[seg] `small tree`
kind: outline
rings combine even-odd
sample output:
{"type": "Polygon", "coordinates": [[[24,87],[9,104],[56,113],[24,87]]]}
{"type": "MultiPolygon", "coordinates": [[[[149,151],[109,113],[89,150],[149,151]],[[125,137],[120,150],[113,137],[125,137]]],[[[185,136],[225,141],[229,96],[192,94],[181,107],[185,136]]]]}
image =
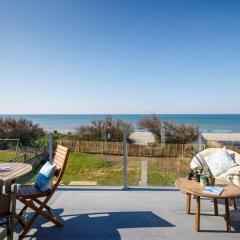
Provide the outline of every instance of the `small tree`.
{"type": "Polygon", "coordinates": [[[27,145],[32,146],[33,142],[39,137],[43,135],[44,133],[43,129],[39,127],[39,124],[35,124],[30,120],[24,119],[20,119],[18,120],[14,118],[0,118],[0,138],[5,139],[7,138],[12,139],[20,139],[20,140],[23,145],[27,145]]]}
{"type": "Polygon", "coordinates": [[[94,120],[90,122],[90,126],[82,126],[76,129],[76,134],[80,139],[87,140],[93,140],[100,141],[98,140],[107,141],[122,141],[123,136],[124,132],[128,136],[133,129],[132,124],[123,121],[119,119],[115,120],[114,121],[111,117],[107,117],[103,120],[94,120]]]}
{"type": "Polygon", "coordinates": [[[165,121],[164,124],[166,140],[167,143],[182,144],[189,144],[197,140],[199,135],[199,129],[200,128],[185,124],[177,124],[173,122],[169,122],[165,121]]]}
{"type": "Polygon", "coordinates": [[[162,133],[161,128],[163,127],[165,131],[165,139],[166,143],[181,144],[187,144],[196,141],[199,135],[199,131],[198,127],[190,126],[192,125],[182,124],[177,124],[173,122],[166,121],[162,122],[156,115],[152,115],[152,116],[139,121],[138,125],[143,128],[144,128],[153,134],[157,139],[157,140],[161,142],[162,137],[162,133]]]}
{"type": "Polygon", "coordinates": [[[161,142],[161,133],[162,123],[160,119],[155,115],[150,115],[152,116],[143,119],[138,122],[138,126],[141,128],[147,129],[150,132],[156,137],[159,142],[161,142]]]}

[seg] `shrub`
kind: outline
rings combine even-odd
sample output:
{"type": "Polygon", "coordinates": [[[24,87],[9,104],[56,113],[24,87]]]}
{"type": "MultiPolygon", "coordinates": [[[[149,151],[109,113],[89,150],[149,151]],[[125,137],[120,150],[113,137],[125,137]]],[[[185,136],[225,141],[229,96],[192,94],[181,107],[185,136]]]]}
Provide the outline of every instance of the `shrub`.
{"type": "Polygon", "coordinates": [[[111,117],[107,117],[103,120],[95,120],[91,121],[90,126],[82,126],[76,129],[76,133],[77,137],[83,140],[109,141],[122,141],[124,133],[128,136],[133,129],[132,124],[123,121],[119,119],[115,120],[114,121],[111,117]]]}
{"type": "Polygon", "coordinates": [[[146,129],[154,135],[157,139],[157,140],[161,142],[161,138],[162,136],[161,132],[162,124],[161,120],[155,115],[150,116],[152,117],[148,117],[143,119],[138,122],[139,127],[142,128],[146,129]]]}
{"type": "Polygon", "coordinates": [[[187,144],[192,143],[198,139],[199,133],[199,129],[200,128],[185,124],[177,124],[173,122],[164,122],[165,134],[166,142],[168,143],[187,144]]]}
{"type": "Polygon", "coordinates": [[[144,128],[149,131],[156,137],[157,141],[161,142],[163,135],[162,137],[163,131],[160,129],[164,128],[165,141],[166,143],[179,144],[187,144],[196,141],[199,135],[199,128],[191,125],[183,124],[177,124],[173,122],[167,121],[162,121],[156,115],[152,115],[152,116],[139,121],[138,125],[142,128],[144,128]]]}
{"type": "Polygon", "coordinates": [[[19,119],[19,120],[12,118],[0,118],[0,138],[3,139],[8,139],[6,138],[13,139],[20,139],[20,142],[24,145],[26,145],[31,146],[37,138],[43,135],[44,133],[43,129],[39,127],[39,124],[34,124],[31,120],[23,119],[19,119]]]}

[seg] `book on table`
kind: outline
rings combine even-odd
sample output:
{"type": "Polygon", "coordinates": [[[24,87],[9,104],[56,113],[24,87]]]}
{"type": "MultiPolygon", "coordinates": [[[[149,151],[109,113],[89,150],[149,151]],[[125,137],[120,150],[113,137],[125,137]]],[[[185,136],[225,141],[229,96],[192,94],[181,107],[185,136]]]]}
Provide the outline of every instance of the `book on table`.
{"type": "Polygon", "coordinates": [[[224,188],[222,187],[212,186],[208,186],[204,189],[204,193],[215,195],[217,195],[217,196],[221,194],[223,192],[224,188]]]}

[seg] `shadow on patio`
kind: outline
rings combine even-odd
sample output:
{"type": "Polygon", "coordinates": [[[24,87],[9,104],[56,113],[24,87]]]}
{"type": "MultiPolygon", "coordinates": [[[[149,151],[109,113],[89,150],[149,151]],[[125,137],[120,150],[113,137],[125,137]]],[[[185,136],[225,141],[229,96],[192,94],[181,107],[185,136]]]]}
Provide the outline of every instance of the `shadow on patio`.
{"type": "MultiPolygon", "coordinates": [[[[120,240],[121,238],[118,229],[129,228],[142,228],[165,227],[174,227],[176,226],[156,215],[150,211],[140,211],[138,212],[108,212],[84,214],[69,214],[61,215],[64,221],[64,228],[58,228],[54,226],[48,226],[48,224],[44,224],[43,219],[39,219],[37,223],[42,225],[41,228],[38,224],[37,229],[37,231],[31,236],[27,236],[31,239],[73,239],[77,238],[87,240],[95,240],[99,239],[110,240],[120,240]]],[[[55,211],[58,214],[64,211],[61,208],[55,211]]]]}

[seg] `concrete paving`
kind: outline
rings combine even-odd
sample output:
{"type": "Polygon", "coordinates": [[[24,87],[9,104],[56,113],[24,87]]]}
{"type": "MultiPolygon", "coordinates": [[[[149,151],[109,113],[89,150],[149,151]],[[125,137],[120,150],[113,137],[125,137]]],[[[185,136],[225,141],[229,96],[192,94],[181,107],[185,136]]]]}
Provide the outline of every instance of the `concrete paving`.
{"type": "MultiPolygon", "coordinates": [[[[172,187],[150,188],[132,188],[127,191],[122,191],[118,188],[82,187],[67,187],[61,186],[52,199],[51,205],[55,210],[56,214],[58,214],[64,223],[64,228],[58,228],[49,223],[46,223],[43,218],[39,217],[27,239],[39,239],[48,240],[61,239],[68,240],[72,239],[91,240],[167,240],[177,239],[179,240],[194,239],[207,240],[230,239],[240,239],[240,210],[233,210],[231,207],[232,233],[227,233],[225,219],[224,206],[221,202],[219,205],[219,216],[213,216],[213,201],[206,199],[202,200],[201,210],[203,214],[201,217],[201,232],[195,232],[194,228],[195,214],[186,215],[184,210],[185,208],[185,195],[172,187]]],[[[194,212],[194,200],[192,200],[192,212],[194,212]]],[[[17,233],[14,238],[17,239],[17,233]]]]}

